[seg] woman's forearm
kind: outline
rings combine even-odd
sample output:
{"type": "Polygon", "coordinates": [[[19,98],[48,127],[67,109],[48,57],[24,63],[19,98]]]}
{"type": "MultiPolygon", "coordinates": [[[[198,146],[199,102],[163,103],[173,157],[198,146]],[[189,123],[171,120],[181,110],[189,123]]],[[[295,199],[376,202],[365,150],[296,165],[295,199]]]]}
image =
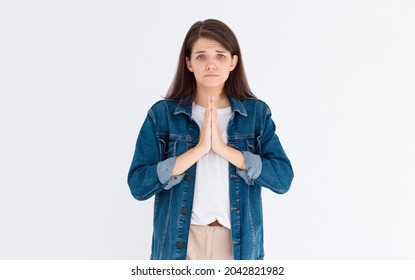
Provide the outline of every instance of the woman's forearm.
{"type": "Polygon", "coordinates": [[[227,145],[223,145],[217,152],[220,156],[238,168],[244,170],[246,169],[246,167],[243,154],[242,152],[234,148],[227,145]]]}
{"type": "Polygon", "coordinates": [[[205,154],[199,147],[200,146],[195,146],[179,156],[176,159],[174,167],[173,166],[172,176],[176,176],[181,174],[183,173],[195,163],[205,154]]]}

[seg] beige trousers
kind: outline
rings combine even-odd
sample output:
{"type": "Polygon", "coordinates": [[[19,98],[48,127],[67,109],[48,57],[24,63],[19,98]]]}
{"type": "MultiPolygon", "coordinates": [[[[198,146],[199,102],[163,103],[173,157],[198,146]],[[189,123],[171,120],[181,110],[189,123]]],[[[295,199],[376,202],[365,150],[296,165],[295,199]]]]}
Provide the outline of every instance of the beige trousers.
{"type": "Polygon", "coordinates": [[[221,226],[208,226],[190,225],[190,229],[188,243],[186,260],[233,260],[233,254],[231,232],[228,228],[221,226]]]}

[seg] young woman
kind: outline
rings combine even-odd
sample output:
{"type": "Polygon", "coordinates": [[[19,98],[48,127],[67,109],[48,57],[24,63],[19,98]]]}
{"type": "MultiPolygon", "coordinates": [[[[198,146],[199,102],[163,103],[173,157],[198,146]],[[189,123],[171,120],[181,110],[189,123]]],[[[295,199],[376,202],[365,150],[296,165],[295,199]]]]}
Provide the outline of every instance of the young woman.
{"type": "Polygon", "coordinates": [[[261,190],[263,186],[279,194],[287,192],[293,178],[293,170],[275,132],[275,127],[269,107],[253,95],[248,85],[237,38],[228,26],[217,20],[210,19],[197,22],[190,28],[184,40],[180,54],[176,75],[166,97],[151,107],[140,131],[127,181],[133,196],[139,200],[145,200],[155,195],[154,208],[154,228],[151,259],[264,259],[261,190]]]}

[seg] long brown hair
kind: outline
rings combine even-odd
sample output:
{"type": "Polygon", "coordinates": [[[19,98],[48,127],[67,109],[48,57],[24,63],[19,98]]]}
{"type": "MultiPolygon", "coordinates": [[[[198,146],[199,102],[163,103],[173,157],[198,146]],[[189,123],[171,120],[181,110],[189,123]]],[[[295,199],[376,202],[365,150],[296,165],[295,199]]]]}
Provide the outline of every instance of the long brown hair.
{"type": "Polygon", "coordinates": [[[190,102],[194,100],[196,92],[196,81],[193,73],[187,68],[186,57],[190,57],[193,46],[199,38],[204,38],[213,40],[219,43],[233,55],[238,55],[238,60],[237,65],[229,74],[224,86],[224,91],[227,96],[231,96],[238,99],[249,98],[255,98],[255,96],[251,91],[246,76],[243,64],[240,48],[236,37],[232,30],[225,24],[219,20],[211,19],[194,23],[186,34],[180,53],[176,74],[165,98],[173,100],[179,100],[184,97],[190,97],[190,102]]]}

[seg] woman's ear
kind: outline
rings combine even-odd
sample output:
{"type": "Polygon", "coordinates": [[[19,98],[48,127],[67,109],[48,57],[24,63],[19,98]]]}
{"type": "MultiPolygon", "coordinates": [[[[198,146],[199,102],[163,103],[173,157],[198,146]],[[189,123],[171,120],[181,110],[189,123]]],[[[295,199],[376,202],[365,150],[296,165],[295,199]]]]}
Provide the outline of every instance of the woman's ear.
{"type": "Polygon", "coordinates": [[[232,60],[231,66],[230,67],[230,71],[233,71],[235,68],[238,62],[238,57],[237,55],[233,55],[232,60]]]}
{"type": "Polygon", "coordinates": [[[187,67],[190,72],[194,72],[193,71],[190,60],[187,56],[186,58],[186,61],[187,67]]]}

